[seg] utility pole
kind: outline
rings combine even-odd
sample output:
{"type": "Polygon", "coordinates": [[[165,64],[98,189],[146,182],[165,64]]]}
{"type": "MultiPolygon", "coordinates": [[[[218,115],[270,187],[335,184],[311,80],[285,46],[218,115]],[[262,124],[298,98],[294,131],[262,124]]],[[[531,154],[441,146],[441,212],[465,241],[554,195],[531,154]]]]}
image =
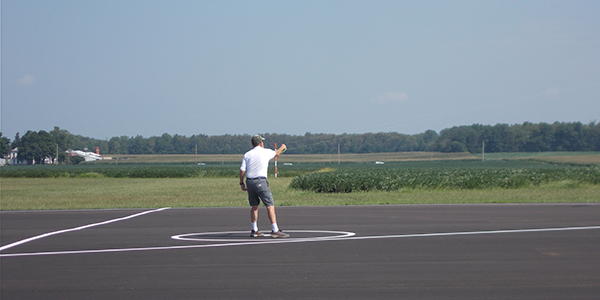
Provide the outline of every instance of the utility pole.
{"type": "Polygon", "coordinates": [[[340,146],[340,143],[338,143],[338,164],[342,163],[341,162],[340,146]]]}

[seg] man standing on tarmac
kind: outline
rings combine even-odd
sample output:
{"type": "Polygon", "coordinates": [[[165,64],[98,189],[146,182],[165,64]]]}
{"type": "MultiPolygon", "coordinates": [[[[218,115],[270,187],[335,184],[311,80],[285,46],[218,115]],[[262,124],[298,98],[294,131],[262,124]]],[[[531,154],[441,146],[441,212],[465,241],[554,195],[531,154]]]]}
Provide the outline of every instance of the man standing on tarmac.
{"type": "Polygon", "coordinates": [[[243,160],[240,169],[240,184],[242,191],[247,191],[249,202],[251,206],[251,218],[252,226],[251,237],[261,237],[265,235],[259,231],[257,224],[259,206],[261,199],[267,209],[268,217],[272,224],[271,238],[286,238],[290,236],[282,232],[278,227],[276,217],[273,197],[267,180],[268,164],[271,159],[279,155],[287,149],[286,145],[282,144],[280,148],[276,150],[268,149],[264,148],[264,138],[259,135],[254,135],[251,140],[254,148],[244,154],[243,160]],[[244,182],[244,175],[246,178],[246,185],[244,182]]]}

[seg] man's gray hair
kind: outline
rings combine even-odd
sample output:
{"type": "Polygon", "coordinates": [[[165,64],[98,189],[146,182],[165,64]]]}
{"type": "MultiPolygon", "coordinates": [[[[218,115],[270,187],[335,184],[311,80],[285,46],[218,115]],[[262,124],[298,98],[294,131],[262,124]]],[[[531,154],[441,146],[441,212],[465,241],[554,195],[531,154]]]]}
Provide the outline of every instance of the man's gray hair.
{"type": "Polygon", "coordinates": [[[254,147],[258,146],[259,144],[265,140],[265,138],[257,134],[258,135],[254,135],[251,140],[254,147]]]}

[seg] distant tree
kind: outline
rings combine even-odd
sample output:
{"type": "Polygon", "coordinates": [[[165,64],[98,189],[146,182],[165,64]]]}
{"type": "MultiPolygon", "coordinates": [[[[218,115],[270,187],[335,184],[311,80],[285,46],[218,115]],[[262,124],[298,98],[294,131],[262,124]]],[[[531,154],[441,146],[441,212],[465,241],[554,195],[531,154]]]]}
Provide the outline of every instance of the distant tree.
{"type": "Polygon", "coordinates": [[[87,149],[87,151],[93,151],[95,147],[99,147],[100,153],[108,153],[109,149],[109,141],[86,137],[79,135],[71,135],[72,139],[72,148],[76,150],[83,150],[87,149]]]}
{"type": "Polygon", "coordinates": [[[73,135],[66,130],[61,130],[59,127],[55,126],[53,131],[50,132],[50,134],[54,140],[54,141],[58,147],[58,158],[59,162],[65,162],[67,159],[67,154],[65,151],[72,148],[73,139],[73,135]]]}
{"type": "Polygon", "coordinates": [[[6,137],[3,136],[2,132],[0,132],[0,157],[10,154],[11,149],[10,145],[11,147],[10,139],[6,137]]]}
{"type": "Polygon", "coordinates": [[[172,137],[172,144],[173,148],[176,153],[187,154],[193,154],[194,152],[194,146],[192,146],[191,147],[189,138],[176,134],[172,137]]]}
{"type": "Polygon", "coordinates": [[[51,135],[47,132],[42,130],[38,132],[32,131],[27,131],[25,135],[21,139],[17,159],[21,161],[26,161],[30,163],[34,161],[38,164],[43,164],[46,157],[52,158],[56,158],[56,144],[51,135]]]}
{"type": "Polygon", "coordinates": [[[172,142],[173,140],[172,136],[170,134],[164,133],[161,137],[156,137],[150,138],[155,140],[154,144],[155,144],[154,152],[160,154],[167,154],[174,153],[174,146],[172,142]]]}
{"type": "Polygon", "coordinates": [[[439,137],[438,133],[433,130],[428,130],[424,132],[422,136],[423,142],[425,144],[425,148],[421,150],[423,151],[429,151],[434,148],[435,143],[439,137]]]}
{"type": "Polygon", "coordinates": [[[147,148],[148,150],[146,139],[145,139],[140,135],[138,135],[130,141],[128,149],[128,154],[147,154],[147,148]]]}
{"type": "Polygon", "coordinates": [[[556,122],[553,124],[554,132],[554,137],[552,147],[554,151],[575,151],[579,149],[581,145],[580,138],[580,132],[583,126],[580,122],[572,123],[562,123],[556,122]]]}
{"type": "Polygon", "coordinates": [[[109,153],[114,154],[122,154],[121,147],[120,138],[116,137],[114,137],[109,140],[108,144],[109,150],[108,148],[109,153]]]}
{"type": "Polygon", "coordinates": [[[72,156],[71,158],[70,156],[69,163],[72,164],[78,164],[84,161],[85,159],[83,157],[77,156],[72,156]]]}
{"type": "Polygon", "coordinates": [[[441,152],[463,152],[468,150],[473,152],[478,150],[477,144],[479,139],[479,135],[476,130],[468,126],[462,126],[458,127],[453,127],[449,129],[445,129],[440,132],[440,135],[436,145],[437,150],[441,152]]]}
{"type": "Polygon", "coordinates": [[[15,148],[18,148],[20,144],[21,140],[20,134],[18,131],[15,135],[15,137],[11,144],[11,150],[15,148]]]}
{"type": "Polygon", "coordinates": [[[600,151],[600,123],[598,124],[595,121],[591,122],[587,125],[588,128],[585,133],[585,138],[590,141],[589,142],[590,146],[589,147],[589,151],[600,151]]]}
{"type": "Polygon", "coordinates": [[[520,150],[523,151],[528,152],[549,151],[552,143],[553,134],[553,130],[551,125],[546,123],[534,124],[527,122],[523,124],[523,128],[529,133],[528,139],[524,141],[524,144],[520,150]]]}
{"type": "Polygon", "coordinates": [[[197,145],[198,153],[208,153],[209,148],[208,144],[208,140],[209,136],[200,134],[202,135],[192,135],[190,138],[190,143],[194,145],[194,149],[197,145]]]}
{"type": "MultiPolygon", "coordinates": [[[[267,140],[265,147],[273,148],[275,143],[288,145],[288,154],[337,154],[339,144],[342,153],[365,153],[411,151],[469,152],[478,153],[482,150],[482,142],[485,142],[485,153],[528,151],[526,152],[549,151],[600,151],[600,125],[594,121],[588,124],[556,122],[552,124],[543,123],[535,124],[528,122],[512,125],[507,124],[458,126],[442,130],[439,134],[432,130],[428,130],[423,133],[412,135],[406,135],[393,132],[387,133],[341,134],[307,133],[299,136],[263,133],[267,140]]],[[[218,136],[196,135],[189,137],[165,133],[160,136],[145,138],[140,135],[133,137],[124,136],[101,140],[71,134],[56,127],[50,133],[55,143],[54,154],[58,143],[61,151],[68,148],[91,151],[96,147],[100,148],[101,153],[122,154],[194,154],[196,150],[200,154],[240,154],[251,148],[250,135],[233,135],[227,134],[218,136]]],[[[20,147],[21,139],[18,132],[10,147],[20,147]]]]}

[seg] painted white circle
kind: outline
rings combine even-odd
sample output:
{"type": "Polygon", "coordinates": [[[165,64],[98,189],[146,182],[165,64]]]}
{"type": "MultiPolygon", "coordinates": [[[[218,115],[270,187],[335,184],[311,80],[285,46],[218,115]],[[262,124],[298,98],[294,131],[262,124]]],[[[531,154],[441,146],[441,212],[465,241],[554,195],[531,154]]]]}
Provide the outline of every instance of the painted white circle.
{"type": "MultiPolygon", "coordinates": [[[[265,234],[265,237],[246,238],[249,231],[226,231],[224,232],[215,232],[191,233],[171,236],[171,238],[176,240],[193,241],[227,242],[247,242],[249,241],[264,242],[267,238],[273,240],[281,240],[283,239],[271,239],[269,234],[265,234]],[[234,236],[239,234],[240,238],[227,238],[227,236],[234,236]]],[[[337,239],[354,236],[356,234],[352,232],[336,231],[310,230],[286,230],[285,233],[303,233],[314,234],[317,236],[303,237],[294,237],[292,236],[283,240],[321,240],[337,239]]]]}

